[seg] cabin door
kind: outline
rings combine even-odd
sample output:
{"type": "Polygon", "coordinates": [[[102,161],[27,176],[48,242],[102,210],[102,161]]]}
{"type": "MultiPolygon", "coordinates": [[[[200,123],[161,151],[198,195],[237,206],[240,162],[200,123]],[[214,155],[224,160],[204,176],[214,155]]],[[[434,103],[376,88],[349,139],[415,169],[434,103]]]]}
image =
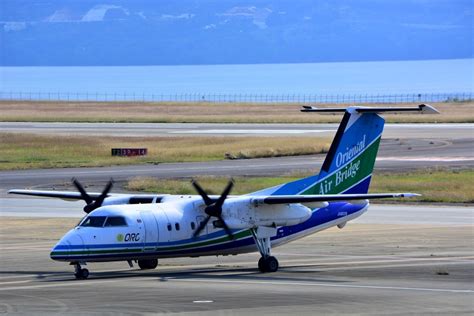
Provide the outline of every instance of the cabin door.
{"type": "Polygon", "coordinates": [[[152,211],[142,211],[140,213],[144,226],[144,246],[143,251],[147,252],[148,251],[155,251],[158,245],[159,235],[158,224],[154,215],[152,211]]]}

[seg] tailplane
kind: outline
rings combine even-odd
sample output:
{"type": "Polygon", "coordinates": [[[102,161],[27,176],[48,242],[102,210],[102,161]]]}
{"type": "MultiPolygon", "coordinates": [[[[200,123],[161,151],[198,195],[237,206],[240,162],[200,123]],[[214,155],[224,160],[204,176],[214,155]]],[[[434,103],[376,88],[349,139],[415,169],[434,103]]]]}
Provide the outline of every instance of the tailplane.
{"type": "Polygon", "coordinates": [[[258,194],[281,195],[313,195],[367,193],[368,191],[375,162],[379,147],[385,121],[379,114],[385,112],[416,112],[430,114],[440,113],[430,105],[422,104],[416,107],[361,107],[355,106],[344,109],[336,108],[319,108],[304,106],[302,112],[328,113],[343,112],[344,115],[322,166],[319,174],[298,180],[258,192],[258,194]]]}

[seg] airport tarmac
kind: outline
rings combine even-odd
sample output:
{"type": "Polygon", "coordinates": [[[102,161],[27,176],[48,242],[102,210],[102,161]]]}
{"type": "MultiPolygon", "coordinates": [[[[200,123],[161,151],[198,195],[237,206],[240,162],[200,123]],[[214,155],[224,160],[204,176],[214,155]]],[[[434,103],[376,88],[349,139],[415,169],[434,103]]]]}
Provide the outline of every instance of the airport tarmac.
{"type": "MultiPolygon", "coordinates": [[[[98,190],[111,176],[118,182],[140,175],[175,178],[199,175],[277,175],[296,170],[318,170],[325,155],[192,163],[145,165],[117,167],[52,169],[0,172],[1,218],[0,241],[0,313],[21,314],[145,314],[168,313],[214,315],[246,315],[383,314],[401,315],[412,314],[474,314],[474,278],[473,211],[470,207],[393,205],[372,205],[367,213],[341,230],[334,228],[275,249],[272,254],[278,257],[281,267],[277,273],[261,274],[256,271],[257,254],[221,257],[184,258],[161,260],[158,269],[151,271],[141,271],[122,262],[89,264],[90,279],[81,281],[74,280],[72,267],[49,259],[49,250],[60,237],[78,222],[84,203],[13,196],[4,197],[7,189],[17,188],[70,189],[70,178],[74,175],[98,190]]],[[[428,138],[384,139],[375,170],[403,171],[428,167],[466,168],[474,166],[473,138],[458,134],[451,139],[439,137],[428,138]]]]}
{"type": "MultiPolygon", "coordinates": [[[[230,123],[66,123],[44,122],[0,122],[0,130],[4,132],[61,135],[117,136],[135,136],[139,137],[162,136],[301,136],[324,137],[333,136],[339,124],[252,124],[230,123]]],[[[398,124],[385,124],[384,131],[384,138],[430,138],[434,139],[441,138],[447,139],[464,137],[469,138],[474,137],[474,124],[467,123],[457,124],[428,124],[424,123],[410,124],[396,123],[398,124]]]]}
{"type": "MultiPolygon", "coordinates": [[[[343,230],[333,228],[272,250],[280,262],[280,271],[270,274],[257,273],[258,254],[218,257],[182,258],[161,260],[157,270],[141,271],[122,262],[87,264],[91,274],[88,280],[75,281],[72,267],[49,259],[49,251],[59,237],[77,223],[77,218],[44,218],[2,217],[0,269],[0,313],[17,314],[121,314],[128,315],[170,313],[196,315],[293,315],[362,314],[377,315],[436,314],[445,315],[474,313],[473,236],[473,224],[452,225],[452,214],[438,210],[437,216],[445,217],[445,223],[411,223],[399,224],[391,222],[349,223],[343,230]]],[[[422,206],[411,209],[414,215],[424,210],[422,206]]],[[[378,208],[374,207],[360,219],[376,212],[378,208]]]]}

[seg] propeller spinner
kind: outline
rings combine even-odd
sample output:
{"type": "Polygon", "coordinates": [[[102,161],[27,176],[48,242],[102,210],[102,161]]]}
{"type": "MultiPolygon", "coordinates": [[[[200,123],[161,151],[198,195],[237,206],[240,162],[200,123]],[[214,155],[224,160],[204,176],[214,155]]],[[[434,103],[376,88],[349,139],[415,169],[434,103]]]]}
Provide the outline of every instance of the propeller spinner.
{"type": "Polygon", "coordinates": [[[75,178],[73,178],[72,181],[74,185],[80,193],[82,198],[86,203],[86,205],[83,209],[87,214],[91,212],[101,206],[111,189],[113,185],[113,181],[111,178],[109,181],[102,192],[98,197],[98,198],[94,200],[85,190],[81,183],[75,178]]]}
{"type": "Polygon", "coordinates": [[[217,200],[211,199],[198,183],[194,179],[191,182],[193,186],[202,198],[206,206],[204,210],[208,216],[201,223],[192,236],[197,237],[206,226],[209,221],[211,217],[216,217],[226,232],[230,239],[235,239],[230,229],[227,225],[222,217],[222,207],[228,195],[231,191],[234,184],[234,180],[230,180],[226,187],[219,198],[217,200]]]}

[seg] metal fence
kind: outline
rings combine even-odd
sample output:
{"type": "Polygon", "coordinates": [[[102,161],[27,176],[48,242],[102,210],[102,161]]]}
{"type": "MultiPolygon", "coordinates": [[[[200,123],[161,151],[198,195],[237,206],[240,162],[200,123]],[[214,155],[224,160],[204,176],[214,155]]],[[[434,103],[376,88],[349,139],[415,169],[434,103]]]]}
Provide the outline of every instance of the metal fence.
{"type": "Polygon", "coordinates": [[[9,92],[0,92],[0,100],[63,101],[97,101],[158,102],[197,102],[234,103],[238,102],[253,103],[402,103],[425,102],[447,102],[468,101],[473,100],[473,92],[445,93],[420,93],[398,94],[250,94],[243,93],[229,94],[207,93],[187,93],[165,94],[141,93],[114,93],[92,92],[26,92],[11,91],[9,92]]]}

